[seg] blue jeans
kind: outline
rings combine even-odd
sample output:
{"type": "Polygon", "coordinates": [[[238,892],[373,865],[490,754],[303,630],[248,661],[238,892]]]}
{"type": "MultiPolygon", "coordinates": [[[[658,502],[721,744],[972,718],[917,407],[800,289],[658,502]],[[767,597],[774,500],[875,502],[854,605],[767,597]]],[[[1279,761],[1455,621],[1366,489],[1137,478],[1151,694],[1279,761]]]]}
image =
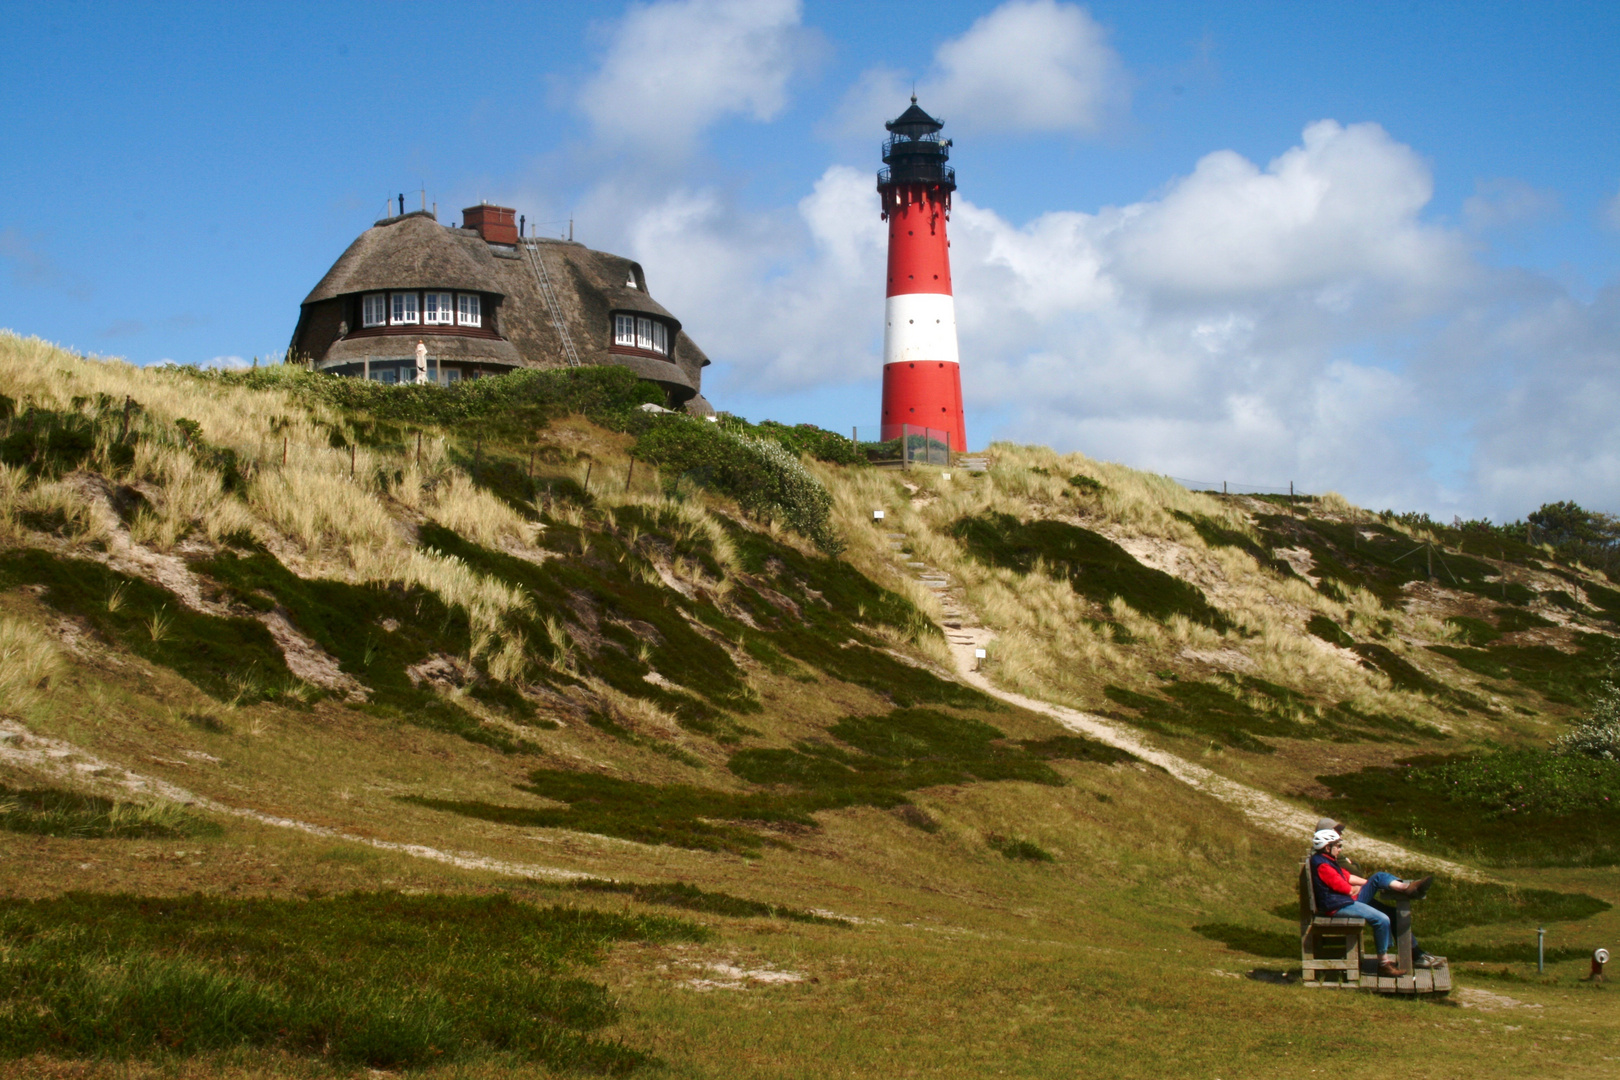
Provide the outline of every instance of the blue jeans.
{"type": "MultiPolygon", "coordinates": [[[[1379,872],[1372,875],[1360,889],[1355,902],[1336,909],[1331,914],[1337,917],[1352,917],[1364,919],[1373,929],[1377,951],[1381,956],[1393,952],[1392,911],[1383,905],[1374,905],[1373,901],[1378,892],[1401,880],[1390,873],[1379,872]]],[[[1413,942],[1414,956],[1419,954],[1415,936],[1413,942]]]]}

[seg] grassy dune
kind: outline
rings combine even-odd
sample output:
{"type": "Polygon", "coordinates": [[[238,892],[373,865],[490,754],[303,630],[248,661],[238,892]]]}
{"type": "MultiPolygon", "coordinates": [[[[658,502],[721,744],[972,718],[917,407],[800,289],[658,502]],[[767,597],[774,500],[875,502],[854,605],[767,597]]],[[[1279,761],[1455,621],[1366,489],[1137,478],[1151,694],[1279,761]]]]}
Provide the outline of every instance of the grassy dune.
{"type": "Polygon", "coordinates": [[[1579,981],[1590,948],[1620,942],[1608,765],[1568,767],[1545,747],[1591,704],[1620,618],[1620,592],[1553,553],[1369,513],[1331,496],[1291,503],[1191,493],[1163,478],[1036,447],[992,446],[988,473],[873,469],[818,436],[765,426],[687,432],[637,410],[642,390],[614,372],[548,373],[444,389],[355,386],[281,367],[228,375],[135,368],[0,334],[0,993],[0,1073],[51,1076],[353,1076],[375,1069],[464,1077],[632,1074],[704,1077],[1278,1076],[1367,1067],[1374,1056],[1438,1075],[1611,1075],[1616,1022],[1603,988],[1579,981]],[[1407,1002],[1305,991],[1288,983],[1291,900],[1300,845],[1133,757],[958,682],[948,633],[979,635],[993,686],[1100,715],[1160,748],[1413,851],[1464,861],[1479,877],[1443,879],[1416,926],[1456,961],[1451,1002],[1407,1002]],[[780,439],[833,460],[759,451],[751,439],[780,439]],[[1547,973],[1529,961],[1537,924],[1549,927],[1547,973]]]}

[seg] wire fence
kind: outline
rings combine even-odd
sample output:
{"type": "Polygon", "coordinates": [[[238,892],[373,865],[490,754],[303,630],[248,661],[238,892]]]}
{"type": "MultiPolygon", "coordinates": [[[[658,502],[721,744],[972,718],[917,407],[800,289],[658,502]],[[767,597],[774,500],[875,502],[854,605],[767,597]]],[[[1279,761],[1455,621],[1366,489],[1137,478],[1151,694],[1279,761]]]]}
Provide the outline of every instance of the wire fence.
{"type": "Polygon", "coordinates": [[[1266,495],[1296,497],[1307,497],[1303,491],[1296,491],[1293,481],[1284,486],[1246,484],[1241,482],[1202,480],[1168,476],[1171,480],[1192,491],[1237,495],[1266,495]]]}

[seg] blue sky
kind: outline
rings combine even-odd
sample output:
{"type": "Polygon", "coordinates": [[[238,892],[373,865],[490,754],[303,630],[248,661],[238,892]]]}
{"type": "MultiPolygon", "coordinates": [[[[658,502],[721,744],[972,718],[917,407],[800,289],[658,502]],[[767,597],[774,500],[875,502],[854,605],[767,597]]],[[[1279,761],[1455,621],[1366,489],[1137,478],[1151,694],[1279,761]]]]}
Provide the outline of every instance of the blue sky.
{"type": "Polygon", "coordinates": [[[682,0],[646,5],[9,5],[0,55],[0,326],[134,362],[228,363],[284,349],[302,297],[391,194],[423,188],[445,221],[477,199],[505,202],[592,245],[641,259],[651,288],[714,358],[705,393],[722,409],[843,429],[875,422],[881,337],[881,238],[872,183],[884,118],[900,111],[913,83],[953,136],[961,188],[953,230],[970,441],[1037,441],[1180,476],[1339,490],[1362,503],[1510,519],[1557,497],[1620,512],[1620,86],[1620,6],[1595,4],[797,4],[787,0],[682,0]]]}

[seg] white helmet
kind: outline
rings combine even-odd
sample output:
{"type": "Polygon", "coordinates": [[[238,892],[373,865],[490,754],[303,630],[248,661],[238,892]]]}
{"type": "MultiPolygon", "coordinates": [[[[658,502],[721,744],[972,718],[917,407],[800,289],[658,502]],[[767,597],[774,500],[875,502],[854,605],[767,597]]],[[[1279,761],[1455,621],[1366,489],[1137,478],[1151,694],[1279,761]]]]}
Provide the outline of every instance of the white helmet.
{"type": "Polygon", "coordinates": [[[1330,829],[1323,829],[1314,833],[1312,840],[1312,852],[1319,852],[1332,845],[1341,841],[1341,836],[1337,831],[1330,829]]]}

